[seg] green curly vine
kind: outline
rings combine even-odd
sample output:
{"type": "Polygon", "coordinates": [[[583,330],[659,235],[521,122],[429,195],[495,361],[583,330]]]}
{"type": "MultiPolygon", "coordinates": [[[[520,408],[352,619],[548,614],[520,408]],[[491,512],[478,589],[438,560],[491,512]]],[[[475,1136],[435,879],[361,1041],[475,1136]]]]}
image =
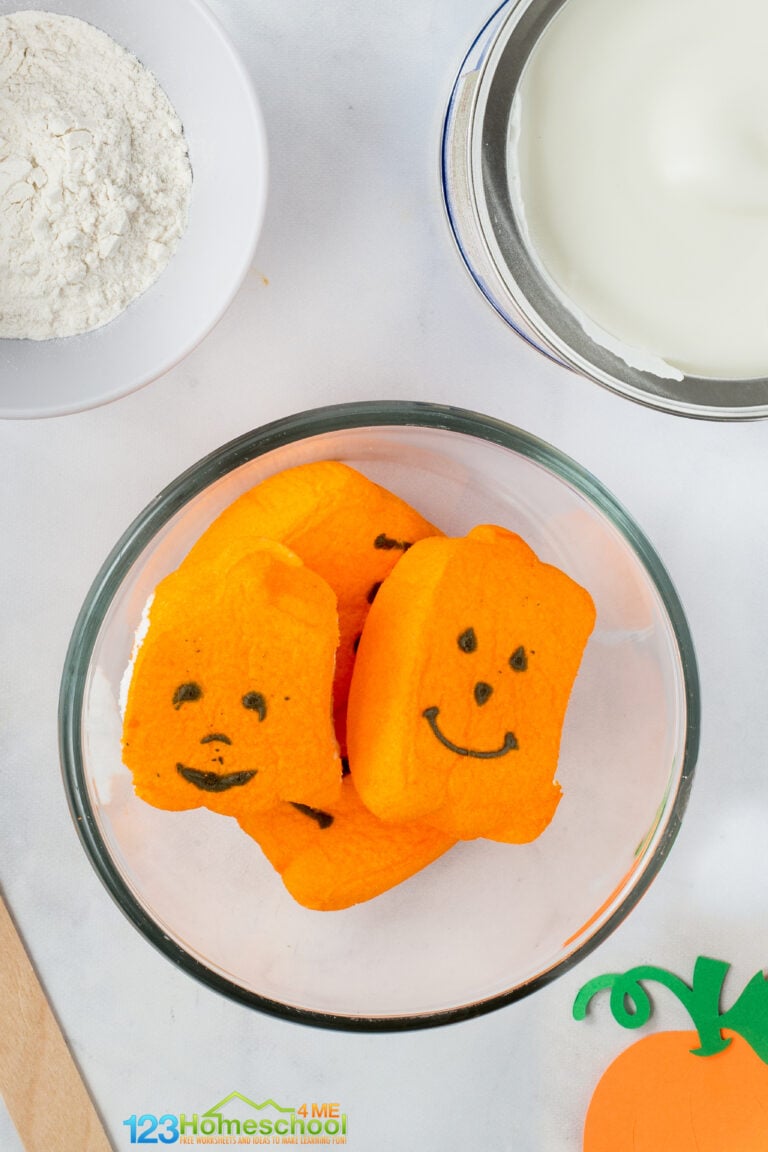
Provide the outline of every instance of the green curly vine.
{"type": "Polygon", "coordinates": [[[691,1050],[695,1055],[710,1056],[727,1048],[732,1040],[722,1035],[723,1028],[737,1033],[748,1043],[763,1062],[768,1063],[768,981],[761,970],[753,976],[730,1008],[724,1011],[721,1007],[724,979],[731,965],[726,962],[700,956],[695,962],[692,982],[688,984],[681,978],[664,969],[648,965],[637,966],[624,973],[609,973],[592,979],[580,989],[573,1006],[573,1017],[578,1020],[585,1019],[591,999],[602,990],[610,990],[610,1010],[617,1023],[626,1028],[639,1028],[647,1022],[653,1010],[652,1000],[642,981],[653,981],[669,989],[688,1011],[699,1037],[699,1047],[691,1050]]]}

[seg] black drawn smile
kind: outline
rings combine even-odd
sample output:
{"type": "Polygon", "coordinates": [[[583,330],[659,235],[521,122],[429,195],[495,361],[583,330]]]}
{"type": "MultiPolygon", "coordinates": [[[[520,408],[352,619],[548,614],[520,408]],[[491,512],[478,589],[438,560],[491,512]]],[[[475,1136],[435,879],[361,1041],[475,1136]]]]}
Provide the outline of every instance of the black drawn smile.
{"type": "Polygon", "coordinates": [[[440,730],[437,723],[437,717],[440,710],[435,706],[425,709],[422,715],[427,721],[433,733],[440,743],[457,755],[481,759],[491,759],[500,757],[519,747],[515,735],[511,732],[506,732],[501,748],[490,751],[479,751],[459,746],[450,741],[440,730]]]}
{"type": "Polygon", "coordinates": [[[177,763],[176,768],[179,774],[191,784],[206,792],[222,792],[235,787],[245,785],[257,774],[257,770],[235,772],[227,774],[221,774],[208,770],[199,770],[177,763]]]}

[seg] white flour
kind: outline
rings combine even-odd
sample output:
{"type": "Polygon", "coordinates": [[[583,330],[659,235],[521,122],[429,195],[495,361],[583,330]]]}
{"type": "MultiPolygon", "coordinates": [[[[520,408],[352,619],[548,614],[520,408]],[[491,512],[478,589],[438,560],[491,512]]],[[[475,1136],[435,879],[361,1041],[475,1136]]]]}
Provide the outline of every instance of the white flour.
{"type": "Polygon", "coordinates": [[[156,279],[168,261],[186,225],[192,177],[180,120],[152,74],[103,32],[76,18],[35,11],[0,17],[0,337],[41,339],[71,335],[99,327],[119,314],[156,279]]]}

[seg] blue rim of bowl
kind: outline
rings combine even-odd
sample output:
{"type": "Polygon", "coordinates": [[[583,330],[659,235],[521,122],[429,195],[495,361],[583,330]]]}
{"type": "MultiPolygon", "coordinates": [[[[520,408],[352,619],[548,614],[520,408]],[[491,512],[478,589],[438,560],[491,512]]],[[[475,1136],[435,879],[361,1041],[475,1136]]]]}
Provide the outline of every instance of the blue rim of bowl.
{"type": "Polygon", "coordinates": [[[571,969],[610,935],[637,903],[659,871],[677,835],[689,797],[698,752],[700,721],[700,701],[697,665],[692,639],[679,598],[665,569],[649,541],[628,514],[600,482],[578,464],[540,439],[494,418],[463,409],[421,402],[365,401],[318,408],[277,420],[228,442],[182,473],[145,508],[115,545],[93,583],[77,619],[64,664],[59,701],[59,747],[65,790],[76,830],[96,872],[124,914],[150,943],[181,969],[236,1002],[288,1020],[330,1029],[363,1032],[394,1032],[444,1025],[482,1015],[523,998],[571,969]],[[680,777],[661,836],[644,869],[612,914],[574,951],[535,977],[502,993],[461,1006],[419,1014],[388,1016],[342,1015],[301,1008],[261,996],[211,970],[166,935],[141,906],[120,875],[101,836],[88,792],[82,757],[82,711],[91,657],[98,634],[114,595],[136,558],[153,537],[184,505],[225,474],[269,452],[308,437],[335,431],[388,426],[426,427],[475,437],[502,446],[544,467],[586,497],[625,538],[650,577],[662,601],[676,639],[683,675],[685,693],[685,740],[680,777]]]}

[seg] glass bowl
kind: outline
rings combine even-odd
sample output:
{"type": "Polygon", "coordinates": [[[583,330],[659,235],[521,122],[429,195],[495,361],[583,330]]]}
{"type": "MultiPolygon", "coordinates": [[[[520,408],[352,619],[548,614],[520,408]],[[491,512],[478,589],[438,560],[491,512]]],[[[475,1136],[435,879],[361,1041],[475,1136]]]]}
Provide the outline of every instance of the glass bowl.
{"type": "Polygon", "coordinates": [[[180,362],[210,331],[226,310],[250,267],[264,216],[268,183],[266,134],[260,107],[248,71],[224,30],[202,0],[133,0],[129,3],[106,3],[101,0],[0,0],[0,16],[19,10],[40,8],[81,19],[98,27],[136,57],[155,75],[181,119],[194,172],[188,225],[167,266],[153,284],[112,321],[92,331],[70,337],[46,340],[0,339],[0,418],[37,418],[74,413],[111,402],[151,382],[180,362]]]}
{"type": "Polygon", "coordinates": [[[509,178],[515,174],[509,156],[510,110],[525,65],[542,32],[567,0],[508,0],[497,9],[476,38],[462,64],[450,98],[443,129],[441,154],[443,195],[449,223],[462,258],[472,278],[499,315],[541,353],[621,395],[669,413],[720,420],[754,419],[768,416],[768,377],[753,379],[721,379],[687,375],[680,380],[666,379],[626,364],[618,355],[594,341],[552,288],[528,248],[514,207],[509,178]]]}
{"type": "Polygon", "coordinates": [[[290,1018],[328,1027],[376,1030],[424,1027],[486,1012],[534,990],[580,960],[625,917],[658,871],[681,824],[697,753],[699,706],[696,660],[683,612],[665,570],[643,534],[602,485],[571,460],[528,434],[486,416],[425,403],[369,402],[321,408],[269,424],[224,445],[180,476],[146,508],[116,545],[96,579],[76,623],[64,668],[60,701],[60,742],[65,784],[77,831],[96,870],[120,907],[145,937],[181,967],[235,1000],[290,1018]],[[162,576],[174,569],[210,521],[240,493],[281,469],[323,459],[343,460],[404,498],[448,534],[462,534],[478,523],[497,523],[520,533],[544,561],[557,564],[592,593],[598,617],[569,703],[557,776],[565,793],[552,823],[533,844],[518,846],[479,840],[460,843],[431,866],[376,899],[340,912],[310,912],[294,902],[254,841],[230,819],[202,809],[177,813],[157,810],[135,797],[129,772],[121,763],[119,692],[145,602],[162,576]]]}

